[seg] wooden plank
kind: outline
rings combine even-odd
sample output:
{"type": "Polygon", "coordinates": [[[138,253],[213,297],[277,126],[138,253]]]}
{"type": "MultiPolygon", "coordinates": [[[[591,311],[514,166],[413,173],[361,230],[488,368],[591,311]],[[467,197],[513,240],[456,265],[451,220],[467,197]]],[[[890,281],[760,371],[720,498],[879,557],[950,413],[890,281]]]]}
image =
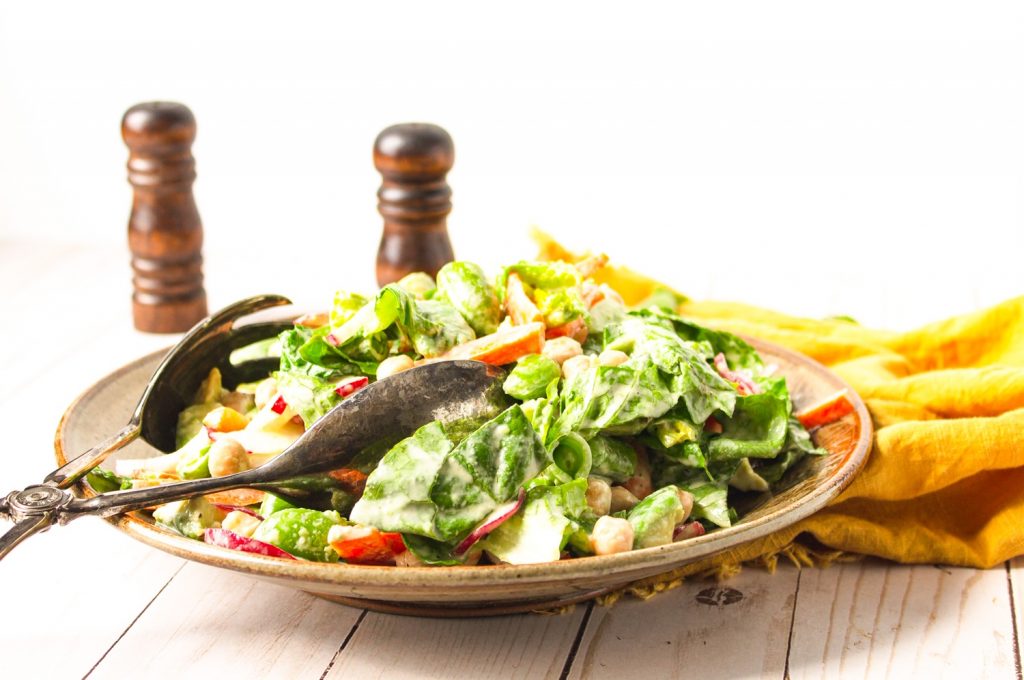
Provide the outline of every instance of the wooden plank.
{"type": "Polygon", "coordinates": [[[774,575],[760,569],[748,568],[735,577],[720,583],[704,579],[688,581],[678,588],[643,602],[624,598],[610,608],[595,606],[569,673],[570,678],[610,677],[691,678],[738,677],[782,678],[784,671],[787,645],[800,572],[788,565],[781,565],[774,575]]]}
{"type": "Polygon", "coordinates": [[[568,651],[576,637],[586,606],[577,606],[570,613],[561,615],[525,615],[478,619],[431,619],[402,617],[373,613],[368,614],[347,645],[338,655],[325,678],[387,678],[393,680],[404,678],[558,678],[562,671],[568,651]]]}
{"type": "Polygon", "coordinates": [[[1013,559],[1007,565],[1008,586],[1010,591],[1010,600],[1013,616],[1013,648],[1015,656],[1016,676],[1020,680],[1022,676],[1022,654],[1021,650],[1022,642],[1021,636],[1024,631],[1024,586],[1024,555],[1013,559]]]}
{"type": "Polygon", "coordinates": [[[1014,678],[1015,674],[1012,643],[1012,623],[1005,571],[925,566],[901,566],[868,559],[860,563],[840,565],[827,569],[812,569],[803,571],[796,611],[788,668],[790,678],[887,677],[957,677],[1014,678]]]}
{"type": "Polygon", "coordinates": [[[98,664],[90,678],[103,678],[318,678],[328,665],[359,617],[361,610],[341,606],[293,589],[267,583],[228,571],[189,562],[152,603],[119,642],[98,664]]]}
{"type": "MultiPolygon", "coordinates": [[[[0,600],[10,625],[5,625],[3,637],[3,676],[11,677],[81,678],[124,631],[182,566],[182,561],[134,541],[97,519],[87,518],[29,539],[0,563],[0,600]]],[[[0,521],[0,532],[8,526],[0,521]]]]}

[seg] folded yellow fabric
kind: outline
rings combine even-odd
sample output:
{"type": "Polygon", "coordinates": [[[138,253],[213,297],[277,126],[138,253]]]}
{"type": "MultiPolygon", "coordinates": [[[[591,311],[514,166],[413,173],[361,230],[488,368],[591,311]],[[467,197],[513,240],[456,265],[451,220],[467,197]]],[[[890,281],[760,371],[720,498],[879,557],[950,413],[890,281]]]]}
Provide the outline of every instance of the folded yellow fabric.
{"type": "MultiPolygon", "coordinates": [[[[851,384],[868,406],[877,432],[867,466],[829,507],[780,532],[673,574],[677,576],[714,566],[762,558],[790,549],[797,536],[810,535],[829,548],[910,563],[939,563],[987,568],[1024,552],[1024,296],[983,311],[943,321],[906,333],[871,330],[847,321],[802,319],[736,303],[686,301],[679,314],[709,326],[757,337],[792,348],[822,362],[851,384]]],[[[633,305],[664,285],[621,267],[607,267],[600,276],[633,305]]],[[[537,233],[542,257],[571,260],[575,257],[545,235],[537,233]]]]}

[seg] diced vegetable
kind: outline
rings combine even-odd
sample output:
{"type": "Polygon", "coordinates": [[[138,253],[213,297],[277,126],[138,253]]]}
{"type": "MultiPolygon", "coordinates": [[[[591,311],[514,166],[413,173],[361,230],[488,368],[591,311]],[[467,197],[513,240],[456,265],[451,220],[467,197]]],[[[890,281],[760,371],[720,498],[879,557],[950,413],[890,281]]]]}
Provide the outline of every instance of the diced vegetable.
{"type": "Polygon", "coordinates": [[[329,543],[342,560],[354,564],[381,565],[394,564],[396,555],[405,551],[406,547],[402,540],[401,534],[382,532],[373,527],[353,525],[337,525],[330,528],[328,536],[329,543]]]}
{"type": "Polygon", "coordinates": [[[469,359],[500,366],[514,362],[527,355],[540,353],[544,344],[544,325],[539,321],[503,330],[459,345],[448,351],[440,359],[469,359]]]}
{"type": "Polygon", "coordinates": [[[317,562],[337,562],[338,554],[328,545],[328,533],[331,527],[340,523],[335,515],[302,508],[292,508],[278,511],[266,518],[254,534],[253,538],[274,545],[297,557],[317,562]]]}
{"type": "Polygon", "coordinates": [[[526,291],[518,274],[513,273],[508,275],[505,294],[505,305],[506,311],[513,325],[522,325],[543,321],[543,315],[526,291]]]}
{"type": "Polygon", "coordinates": [[[847,396],[847,391],[844,389],[821,402],[794,415],[806,429],[810,430],[834,422],[854,412],[854,406],[847,396]]]}
{"type": "Polygon", "coordinates": [[[249,538],[223,528],[208,528],[204,531],[203,539],[206,543],[229,549],[272,557],[295,560],[294,556],[278,547],[254,538],[249,538]]]}

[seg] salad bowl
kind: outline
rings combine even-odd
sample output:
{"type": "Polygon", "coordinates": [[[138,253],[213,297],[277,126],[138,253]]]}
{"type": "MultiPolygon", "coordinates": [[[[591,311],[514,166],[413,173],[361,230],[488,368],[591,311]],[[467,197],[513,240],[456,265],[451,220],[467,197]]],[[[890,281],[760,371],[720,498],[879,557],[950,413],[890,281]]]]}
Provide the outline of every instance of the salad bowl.
{"type": "MultiPolygon", "coordinates": [[[[736,524],[686,541],[611,555],[588,557],[541,564],[403,568],[284,560],[251,553],[230,551],[186,538],[159,526],[144,514],[130,513],[105,520],[133,538],[174,555],[301,590],[344,604],[386,612],[426,616],[485,616],[547,609],[590,599],[643,578],[668,571],[762,537],[797,522],[828,504],[848,485],[867,460],[872,437],[871,419],[862,401],[838,376],[810,358],[770,343],[747,338],[768,364],[775,364],[786,379],[797,408],[817,403],[845,388],[854,407],[852,413],[813,432],[816,443],[829,452],[827,456],[809,456],[787,472],[773,492],[745,494],[737,504],[744,512],[736,524]]],[[[56,459],[60,465],[124,422],[164,352],[157,352],[129,363],[96,383],[70,405],[59,424],[55,439],[56,459]]],[[[115,454],[113,458],[143,458],[162,453],[139,439],[115,454]]],[[[75,495],[87,497],[95,494],[84,481],[73,488],[75,495]]]]}

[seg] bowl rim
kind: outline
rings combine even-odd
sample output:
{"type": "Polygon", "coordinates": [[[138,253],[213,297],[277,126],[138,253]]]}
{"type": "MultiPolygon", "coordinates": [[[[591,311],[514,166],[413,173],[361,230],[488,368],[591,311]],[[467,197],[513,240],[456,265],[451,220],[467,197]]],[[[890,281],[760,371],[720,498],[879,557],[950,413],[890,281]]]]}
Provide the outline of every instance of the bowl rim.
{"type": "MultiPolygon", "coordinates": [[[[849,485],[865,464],[870,453],[873,434],[872,420],[862,398],[839,376],[819,362],[798,352],[760,339],[745,337],[757,350],[782,357],[794,364],[803,364],[841,389],[845,388],[854,408],[853,416],[859,429],[857,441],[826,480],[792,502],[748,522],[741,522],[686,541],[605,556],[592,556],[539,564],[419,567],[374,566],[287,560],[221,548],[181,536],[141,518],[135,513],[104,518],[109,523],[135,539],[175,556],[264,578],[293,580],[305,584],[366,587],[435,587],[440,588],[531,584],[592,578],[596,575],[667,572],[684,565],[771,534],[801,520],[823,508],[849,485]]],[[[54,439],[55,456],[59,466],[67,462],[64,440],[69,421],[81,404],[108,384],[150,362],[155,363],[169,350],[163,349],[140,357],[109,373],[84,390],[66,408],[58,424],[54,439]]],[[[96,495],[82,480],[71,488],[81,498],[96,495]]]]}

